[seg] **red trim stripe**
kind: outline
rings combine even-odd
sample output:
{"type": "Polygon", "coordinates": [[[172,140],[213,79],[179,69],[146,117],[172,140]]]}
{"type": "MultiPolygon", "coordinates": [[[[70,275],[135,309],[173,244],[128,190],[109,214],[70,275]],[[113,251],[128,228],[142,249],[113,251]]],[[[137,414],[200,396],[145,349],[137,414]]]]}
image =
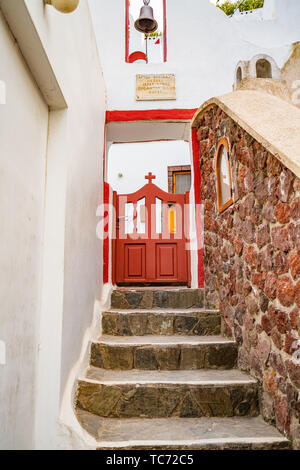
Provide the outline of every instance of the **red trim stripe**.
{"type": "Polygon", "coordinates": [[[105,206],[104,216],[107,222],[104,227],[104,231],[103,250],[103,284],[105,284],[109,282],[109,247],[110,243],[109,236],[109,213],[108,209],[110,194],[110,187],[108,183],[104,181],[103,198],[103,202],[106,207],[105,206]]]}
{"type": "Polygon", "coordinates": [[[106,177],[106,126],[104,126],[104,139],[103,156],[103,182],[105,181],[106,177]]]}
{"type": "Polygon", "coordinates": [[[167,62],[167,13],[166,4],[166,0],[163,0],[163,14],[164,18],[163,31],[164,51],[164,62],[167,62]]]}
{"type": "Polygon", "coordinates": [[[125,0],[125,62],[129,62],[129,0],[125,0]]]}
{"type": "Polygon", "coordinates": [[[201,214],[200,203],[201,205],[201,196],[200,192],[201,186],[200,156],[200,145],[197,136],[197,129],[193,127],[192,132],[192,141],[193,157],[194,179],[195,206],[196,230],[197,234],[198,256],[198,287],[203,289],[204,285],[204,269],[203,256],[202,237],[201,214]]]}
{"type": "Polygon", "coordinates": [[[119,111],[121,110],[107,111],[106,114],[106,123],[113,122],[145,121],[158,120],[191,120],[198,109],[199,108],[193,109],[176,109],[154,110],[138,110],[134,111],[130,110],[119,111]]]}

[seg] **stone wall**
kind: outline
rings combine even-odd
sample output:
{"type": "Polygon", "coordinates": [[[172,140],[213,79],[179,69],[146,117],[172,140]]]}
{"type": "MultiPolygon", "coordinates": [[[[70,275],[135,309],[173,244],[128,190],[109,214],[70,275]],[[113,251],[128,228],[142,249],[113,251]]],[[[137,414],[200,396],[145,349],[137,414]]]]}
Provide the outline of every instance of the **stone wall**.
{"type": "Polygon", "coordinates": [[[197,135],[200,142],[200,160],[202,175],[201,197],[205,205],[204,228],[205,293],[207,306],[219,304],[223,319],[223,332],[226,336],[234,337],[239,346],[239,367],[248,371],[261,382],[262,413],[267,420],[275,423],[280,431],[293,438],[295,448],[300,448],[300,355],[295,342],[300,338],[300,180],[219,108],[215,106],[206,111],[199,122],[197,135]],[[217,205],[215,168],[216,146],[221,137],[226,137],[229,141],[235,203],[219,216],[217,205]]]}

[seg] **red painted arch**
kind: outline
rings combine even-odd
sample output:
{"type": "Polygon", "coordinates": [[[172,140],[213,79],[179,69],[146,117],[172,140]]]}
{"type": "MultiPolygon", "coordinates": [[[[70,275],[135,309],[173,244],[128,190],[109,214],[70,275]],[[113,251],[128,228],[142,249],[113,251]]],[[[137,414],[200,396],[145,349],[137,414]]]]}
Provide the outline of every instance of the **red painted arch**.
{"type": "Polygon", "coordinates": [[[141,51],[136,51],[129,55],[128,60],[129,63],[133,63],[137,61],[138,60],[145,60],[143,61],[147,62],[147,57],[145,53],[141,51]]]}
{"type": "Polygon", "coordinates": [[[163,14],[164,18],[163,31],[164,49],[164,62],[167,62],[167,15],[166,0],[163,0],[163,14]]]}

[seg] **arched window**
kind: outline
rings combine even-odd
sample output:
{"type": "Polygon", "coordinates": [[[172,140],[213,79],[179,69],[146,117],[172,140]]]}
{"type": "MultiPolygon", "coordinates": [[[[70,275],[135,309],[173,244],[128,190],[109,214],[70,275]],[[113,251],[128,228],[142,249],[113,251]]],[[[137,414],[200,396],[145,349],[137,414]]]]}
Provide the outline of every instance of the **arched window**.
{"type": "Polygon", "coordinates": [[[232,183],[230,163],[229,156],[229,148],[227,140],[223,137],[219,142],[217,149],[216,171],[217,185],[217,197],[219,214],[227,208],[233,203],[232,190],[232,183]]]}
{"type": "Polygon", "coordinates": [[[242,79],[242,71],[241,67],[238,67],[236,75],[236,82],[238,86],[241,83],[242,79]]]}
{"type": "Polygon", "coordinates": [[[158,27],[157,31],[146,35],[136,30],[134,25],[139,16],[141,8],[144,6],[143,0],[125,0],[125,19],[126,23],[125,28],[125,61],[129,63],[145,62],[148,63],[161,63],[167,61],[167,32],[166,9],[166,0],[151,0],[150,5],[154,10],[154,17],[158,23],[158,27]]]}
{"type": "Polygon", "coordinates": [[[259,59],[256,63],[256,77],[259,78],[272,78],[272,68],[270,62],[265,59],[259,59]]]}

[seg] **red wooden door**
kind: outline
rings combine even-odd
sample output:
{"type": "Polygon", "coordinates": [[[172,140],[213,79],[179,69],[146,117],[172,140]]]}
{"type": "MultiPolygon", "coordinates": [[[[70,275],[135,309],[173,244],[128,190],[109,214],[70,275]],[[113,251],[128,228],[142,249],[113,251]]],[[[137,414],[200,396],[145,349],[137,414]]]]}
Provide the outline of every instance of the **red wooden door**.
{"type": "Polygon", "coordinates": [[[154,178],[150,172],[147,178],[149,183],[135,193],[124,195],[116,195],[115,200],[117,221],[116,226],[116,240],[114,246],[114,276],[116,284],[190,284],[188,233],[188,194],[170,194],[163,191],[151,182],[154,178]]]}

